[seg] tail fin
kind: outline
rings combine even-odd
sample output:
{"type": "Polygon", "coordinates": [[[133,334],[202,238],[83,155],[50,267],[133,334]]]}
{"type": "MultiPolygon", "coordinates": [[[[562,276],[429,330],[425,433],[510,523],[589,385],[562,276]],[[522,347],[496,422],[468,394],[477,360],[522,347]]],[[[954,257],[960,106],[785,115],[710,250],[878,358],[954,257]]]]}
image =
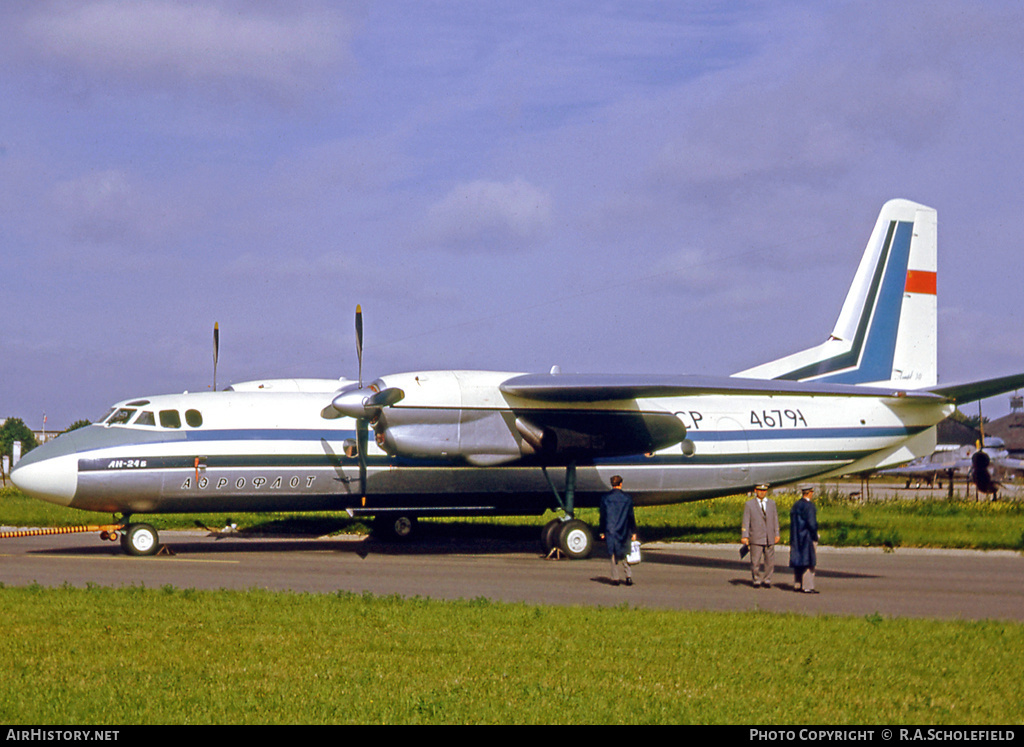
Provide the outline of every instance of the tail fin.
{"type": "Polygon", "coordinates": [[[901,387],[912,389],[935,386],[937,382],[937,307],[936,284],[937,252],[937,214],[934,209],[906,200],[890,200],[882,208],[834,330],[826,342],[816,347],[737,373],[737,377],[862,384],[898,383],[901,387]]]}

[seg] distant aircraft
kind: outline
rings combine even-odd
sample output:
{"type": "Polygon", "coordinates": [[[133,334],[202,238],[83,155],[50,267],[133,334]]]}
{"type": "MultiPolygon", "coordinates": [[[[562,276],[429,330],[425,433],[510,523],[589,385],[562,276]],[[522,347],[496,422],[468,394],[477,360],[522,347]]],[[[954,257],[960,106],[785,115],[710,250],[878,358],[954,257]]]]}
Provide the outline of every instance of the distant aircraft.
{"type": "Polygon", "coordinates": [[[983,437],[976,446],[965,445],[956,449],[937,450],[932,454],[899,467],[882,470],[877,474],[888,476],[906,477],[908,486],[916,479],[931,485],[944,479],[950,483],[959,478],[974,484],[978,491],[996,497],[1004,482],[1024,473],[1024,460],[1011,458],[1001,437],[983,437]]]}
{"type": "Polygon", "coordinates": [[[362,386],[362,312],[357,309],[358,380],[272,380],[237,384],[224,391],[142,397],[119,402],[98,424],[71,432],[28,453],[12,473],[13,482],[30,495],[67,506],[115,514],[126,553],[155,553],[159,543],[155,529],[132,518],[147,513],[340,510],[384,524],[398,534],[409,534],[417,517],[450,515],[540,515],[551,509],[561,513],[543,529],[544,546],[572,557],[588,557],[594,544],[591,528],[575,516],[576,508],[596,506],[614,474],[621,474],[638,507],[688,501],[747,491],[760,482],[776,484],[884,469],[933,452],[937,425],[958,405],[1024,387],[1024,373],[957,386],[937,385],[936,210],[904,200],[884,204],[832,334],[823,344],[728,377],[542,374],[447,370],[386,375],[362,386]]]}
{"type": "Polygon", "coordinates": [[[929,486],[937,483],[941,487],[944,479],[948,481],[956,477],[966,478],[969,474],[961,468],[960,464],[963,459],[967,459],[967,470],[970,466],[969,456],[973,448],[968,446],[956,447],[947,447],[940,444],[933,453],[919,458],[901,466],[878,471],[877,475],[906,478],[908,488],[913,481],[923,482],[929,486]]]}

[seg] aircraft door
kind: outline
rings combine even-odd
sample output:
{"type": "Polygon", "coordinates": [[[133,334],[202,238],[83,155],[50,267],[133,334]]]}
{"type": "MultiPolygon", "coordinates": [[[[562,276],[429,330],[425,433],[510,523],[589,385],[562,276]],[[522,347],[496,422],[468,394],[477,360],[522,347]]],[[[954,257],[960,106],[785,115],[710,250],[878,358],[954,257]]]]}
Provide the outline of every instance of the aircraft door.
{"type": "Polygon", "coordinates": [[[717,419],[716,427],[719,437],[716,447],[720,450],[721,467],[717,471],[717,480],[720,485],[727,487],[749,484],[750,476],[750,455],[749,444],[745,430],[738,419],[728,416],[722,416],[717,419]]]}

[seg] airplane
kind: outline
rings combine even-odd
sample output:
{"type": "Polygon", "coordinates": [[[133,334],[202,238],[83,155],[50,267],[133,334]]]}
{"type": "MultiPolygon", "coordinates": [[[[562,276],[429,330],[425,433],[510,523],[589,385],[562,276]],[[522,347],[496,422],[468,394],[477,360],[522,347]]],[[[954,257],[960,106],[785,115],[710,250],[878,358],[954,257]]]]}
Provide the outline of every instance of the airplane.
{"type": "Polygon", "coordinates": [[[150,513],[335,510],[373,519],[375,526],[408,537],[420,516],[559,514],[541,530],[544,549],[573,559],[590,556],[594,531],[574,514],[578,508],[597,506],[613,475],[620,474],[638,507],[674,503],[747,492],[760,482],[776,485],[883,469],[933,452],[937,425],[959,405],[1024,387],[1024,373],[960,385],[939,385],[937,371],[937,211],[900,198],[883,205],[831,336],[818,346],[727,376],[537,373],[443,370],[387,374],[364,386],[362,371],[362,311],[356,310],[357,379],[281,379],[238,383],[219,391],[139,397],[119,402],[96,424],[70,432],[29,452],[11,473],[14,483],[30,496],[84,510],[114,513],[125,553],[148,556],[160,547],[156,529],[134,517],[150,513]]]}
{"type": "Polygon", "coordinates": [[[914,480],[922,481],[930,487],[936,481],[941,489],[943,479],[951,480],[957,476],[965,478],[969,475],[963,471],[962,459],[967,459],[967,467],[970,467],[970,454],[973,449],[967,445],[959,447],[939,444],[933,453],[916,459],[902,466],[881,470],[877,474],[883,476],[901,477],[906,478],[908,489],[914,480]]]}
{"type": "Polygon", "coordinates": [[[1002,438],[982,435],[981,440],[975,445],[967,445],[952,449],[938,449],[932,454],[902,466],[879,471],[879,475],[905,477],[908,485],[915,479],[921,480],[930,486],[935,481],[948,480],[951,494],[954,478],[961,478],[973,484],[980,493],[992,495],[995,500],[1004,482],[1024,473],[1024,461],[1010,457],[1002,438]]]}

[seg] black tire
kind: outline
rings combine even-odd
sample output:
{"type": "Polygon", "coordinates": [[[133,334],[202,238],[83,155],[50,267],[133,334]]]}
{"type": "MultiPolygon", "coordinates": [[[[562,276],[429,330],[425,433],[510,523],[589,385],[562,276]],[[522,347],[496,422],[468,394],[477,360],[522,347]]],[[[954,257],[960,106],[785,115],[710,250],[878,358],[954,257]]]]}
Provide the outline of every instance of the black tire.
{"type": "Polygon", "coordinates": [[[127,554],[135,556],[149,556],[158,552],[160,545],[157,531],[149,524],[132,524],[127,527],[121,537],[121,546],[127,554]]]}
{"type": "Polygon", "coordinates": [[[545,554],[550,553],[553,549],[559,545],[559,537],[561,526],[563,522],[559,519],[554,519],[546,524],[542,529],[541,538],[545,554]]]}
{"type": "Polygon", "coordinates": [[[589,525],[582,521],[574,519],[564,522],[559,533],[559,547],[567,556],[573,559],[584,559],[590,556],[593,549],[593,535],[589,525]]]}
{"type": "Polygon", "coordinates": [[[416,532],[416,516],[381,516],[374,519],[374,533],[383,539],[395,541],[404,541],[408,539],[416,532]]]}

